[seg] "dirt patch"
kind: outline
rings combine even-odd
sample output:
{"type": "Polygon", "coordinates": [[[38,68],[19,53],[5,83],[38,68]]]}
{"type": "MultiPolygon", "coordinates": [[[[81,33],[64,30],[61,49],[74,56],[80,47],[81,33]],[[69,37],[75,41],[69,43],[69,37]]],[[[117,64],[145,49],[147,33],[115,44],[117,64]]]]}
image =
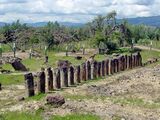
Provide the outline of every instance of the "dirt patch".
{"type": "MultiPolygon", "coordinates": [[[[64,115],[74,113],[90,113],[95,114],[99,116],[104,120],[118,119],[122,120],[158,120],[160,117],[160,64],[155,67],[151,68],[139,68],[121,73],[113,76],[108,77],[104,80],[97,81],[88,83],[83,85],[63,90],[64,91],[56,91],[56,93],[49,93],[52,95],[59,94],[65,96],[65,104],[57,108],[50,106],[46,106],[44,98],[39,101],[24,101],[15,103],[11,105],[11,104],[1,108],[0,110],[3,111],[8,110],[13,111],[17,110],[20,111],[24,110],[25,111],[34,111],[40,108],[44,109],[43,115],[45,119],[53,115],[64,115]]],[[[13,90],[13,94],[13,95],[6,91],[1,91],[3,92],[0,96],[0,100],[6,100],[3,96],[11,96],[5,98],[11,98],[14,96],[23,95],[24,93],[23,89],[20,87],[16,89],[10,87],[5,90],[13,90]],[[15,90],[19,90],[15,94],[14,93],[15,90]],[[20,89],[22,90],[20,93],[20,89]]]]}

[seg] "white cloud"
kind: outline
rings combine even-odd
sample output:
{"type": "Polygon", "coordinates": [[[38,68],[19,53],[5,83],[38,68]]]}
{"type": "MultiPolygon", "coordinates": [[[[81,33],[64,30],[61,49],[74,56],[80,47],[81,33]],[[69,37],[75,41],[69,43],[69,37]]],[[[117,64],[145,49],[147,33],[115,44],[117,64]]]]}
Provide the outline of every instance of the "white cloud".
{"type": "Polygon", "coordinates": [[[24,22],[28,22],[49,21],[55,21],[55,20],[59,21],[80,22],[86,22],[90,20],[98,14],[106,14],[112,10],[116,10],[119,18],[128,17],[140,17],[145,16],[160,15],[160,11],[159,8],[160,4],[160,0],[111,0],[60,0],[0,0],[0,21],[10,22],[19,19],[24,22]]]}

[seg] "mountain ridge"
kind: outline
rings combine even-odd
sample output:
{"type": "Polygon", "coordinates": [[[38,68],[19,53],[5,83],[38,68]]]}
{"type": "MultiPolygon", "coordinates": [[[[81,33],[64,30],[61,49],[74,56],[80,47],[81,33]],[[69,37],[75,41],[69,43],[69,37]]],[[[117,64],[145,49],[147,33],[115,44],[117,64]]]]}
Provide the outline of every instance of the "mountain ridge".
{"type": "MultiPolygon", "coordinates": [[[[160,27],[160,16],[153,16],[149,17],[144,17],[130,18],[125,18],[125,20],[126,20],[131,24],[137,25],[142,24],[150,26],[160,27]]],[[[86,24],[84,23],[80,23],[66,22],[58,22],[62,25],[72,27],[80,27],[86,24]]],[[[48,24],[46,23],[48,22],[37,22],[33,23],[25,23],[29,26],[36,27],[42,27],[48,24]]],[[[9,24],[10,23],[0,22],[0,27],[6,26],[5,25],[5,24],[9,24]]],[[[118,19],[118,22],[120,22],[124,19],[118,19]]]]}

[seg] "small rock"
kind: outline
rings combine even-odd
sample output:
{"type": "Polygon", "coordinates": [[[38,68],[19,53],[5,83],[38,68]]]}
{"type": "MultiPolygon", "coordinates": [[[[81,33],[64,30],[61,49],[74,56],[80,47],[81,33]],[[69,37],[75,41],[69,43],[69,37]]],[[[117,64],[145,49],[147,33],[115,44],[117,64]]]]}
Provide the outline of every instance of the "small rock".
{"type": "Polygon", "coordinates": [[[18,97],[17,99],[18,101],[22,101],[26,99],[23,97],[18,97]]]}
{"type": "Polygon", "coordinates": [[[81,60],[83,58],[81,56],[77,56],[75,57],[77,60],[81,60]]]}
{"type": "Polygon", "coordinates": [[[62,106],[65,102],[65,100],[63,96],[57,95],[55,96],[47,96],[46,98],[47,104],[55,105],[62,106]]]}

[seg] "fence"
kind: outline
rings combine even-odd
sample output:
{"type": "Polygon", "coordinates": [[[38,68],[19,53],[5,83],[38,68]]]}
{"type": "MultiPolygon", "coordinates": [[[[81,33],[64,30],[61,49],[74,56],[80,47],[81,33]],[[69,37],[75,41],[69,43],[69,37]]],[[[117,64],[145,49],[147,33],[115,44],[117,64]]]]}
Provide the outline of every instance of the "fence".
{"type": "Polygon", "coordinates": [[[118,57],[111,59],[107,59],[100,62],[95,61],[89,62],[91,61],[88,61],[82,64],[83,65],[74,66],[59,68],[48,68],[39,72],[37,77],[38,77],[36,89],[34,83],[34,78],[32,74],[33,73],[29,73],[24,75],[25,79],[26,93],[28,97],[36,95],[35,94],[35,90],[37,90],[37,93],[46,93],[46,92],[59,89],[64,88],[78,84],[82,82],[83,81],[92,80],[98,78],[103,77],[114,74],[115,73],[129,69],[132,69],[139,66],[142,66],[142,58],[140,52],[133,54],[129,55],[119,56],[118,57]]]}

